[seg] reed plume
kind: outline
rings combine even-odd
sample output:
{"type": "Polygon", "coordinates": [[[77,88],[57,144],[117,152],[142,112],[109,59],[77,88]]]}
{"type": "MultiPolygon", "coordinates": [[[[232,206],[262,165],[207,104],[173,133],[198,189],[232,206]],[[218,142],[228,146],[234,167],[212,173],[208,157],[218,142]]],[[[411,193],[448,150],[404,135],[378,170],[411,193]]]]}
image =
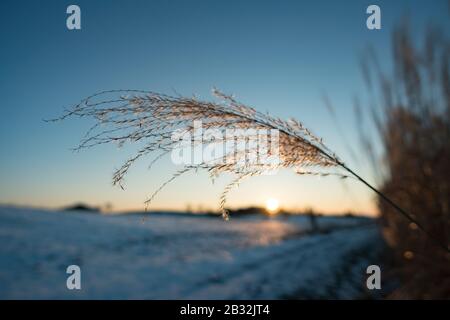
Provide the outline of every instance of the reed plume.
{"type": "MultiPolygon", "coordinates": [[[[212,102],[178,96],[175,97],[148,91],[134,90],[113,90],[101,92],[88,97],[70,109],[61,117],[50,121],[62,120],[68,117],[89,117],[96,120],[74,151],[102,144],[116,143],[120,146],[129,143],[144,142],[144,146],[121,166],[113,175],[113,184],[124,188],[123,180],[133,163],[145,156],[158,153],[151,162],[150,166],[177,147],[178,142],[172,139],[173,132],[178,131],[191,134],[193,147],[200,142],[195,137],[194,121],[202,121],[202,129],[235,130],[277,130],[278,162],[266,163],[247,161],[246,157],[251,154],[262,156],[257,146],[245,146],[226,152],[214,159],[196,164],[186,165],[155,191],[145,202],[147,206],[162,188],[179,176],[191,170],[204,169],[214,178],[226,172],[236,175],[236,179],[224,188],[220,201],[220,209],[224,218],[229,218],[225,208],[226,196],[233,186],[237,186],[244,178],[283,168],[292,168],[297,174],[326,176],[336,175],[342,178],[349,177],[344,174],[327,170],[338,166],[341,163],[337,156],[326,147],[321,139],[313,134],[297,120],[291,119],[285,121],[260,112],[239,102],[231,96],[214,89],[213,93],[218,101],[212,102]],[[230,161],[230,152],[234,153],[230,161]]],[[[226,135],[218,139],[216,136],[214,143],[228,143],[231,138],[226,135]]],[[[268,149],[266,157],[274,156],[272,149],[268,149]]],[[[256,135],[251,137],[247,134],[244,139],[259,139],[256,135]]],[[[276,143],[270,139],[270,134],[268,143],[276,143]]]]}

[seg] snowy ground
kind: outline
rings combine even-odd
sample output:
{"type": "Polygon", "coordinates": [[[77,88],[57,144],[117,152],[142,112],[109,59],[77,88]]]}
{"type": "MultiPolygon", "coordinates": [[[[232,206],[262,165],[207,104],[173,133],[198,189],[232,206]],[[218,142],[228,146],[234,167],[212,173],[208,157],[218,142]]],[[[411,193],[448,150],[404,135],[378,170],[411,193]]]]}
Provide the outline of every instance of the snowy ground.
{"type": "Polygon", "coordinates": [[[77,212],[56,212],[22,208],[0,207],[0,299],[39,299],[44,298],[67,299],[253,299],[280,298],[364,298],[365,272],[367,265],[379,263],[377,256],[382,244],[375,224],[369,220],[352,218],[319,218],[320,227],[330,231],[320,234],[308,234],[309,224],[305,217],[269,218],[256,216],[232,218],[228,223],[217,217],[197,217],[149,214],[147,221],[142,222],[142,216],[136,215],[106,216],[77,212]],[[72,264],[80,265],[82,290],[67,290],[66,285],[66,267],[72,264]]]}

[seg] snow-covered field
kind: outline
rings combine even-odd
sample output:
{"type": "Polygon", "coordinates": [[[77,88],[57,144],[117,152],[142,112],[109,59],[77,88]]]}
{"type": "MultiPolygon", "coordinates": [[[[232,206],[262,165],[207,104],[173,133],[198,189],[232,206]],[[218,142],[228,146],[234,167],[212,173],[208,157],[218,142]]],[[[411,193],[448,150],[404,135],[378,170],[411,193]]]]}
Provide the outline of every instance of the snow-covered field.
{"type": "Polygon", "coordinates": [[[59,212],[2,206],[0,210],[0,299],[40,299],[44,298],[67,299],[224,299],[309,298],[362,298],[365,292],[366,266],[379,263],[377,256],[382,243],[375,224],[368,219],[346,218],[318,218],[320,227],[329,231],[325,233],[315,234],[308,233],[309,223],[306,217],[270,218],[257,216],[233,217],[227,223],[218,217],[198,217],[150,214],[144,223],[139,215],[108,216],[78,212],[59,212]],[[68,290],[66,286],[66,267],[73,264],[80,265],[82,290],[68,290]]]}

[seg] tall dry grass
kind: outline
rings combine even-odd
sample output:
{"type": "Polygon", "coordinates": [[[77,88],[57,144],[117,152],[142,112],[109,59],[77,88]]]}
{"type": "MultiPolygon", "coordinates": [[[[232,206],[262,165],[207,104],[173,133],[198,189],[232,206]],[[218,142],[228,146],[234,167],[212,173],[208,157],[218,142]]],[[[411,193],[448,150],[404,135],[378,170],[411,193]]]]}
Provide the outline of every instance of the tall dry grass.
{"type": "MultiPolygon", "coordinates": [[[[378,97],[379,105],[371,105],[371,116],[378,131],[383,153],[383,173],[380,191],[409,213],[438,242],[448,246],[450,242],[450,75],[449,71],[450,43],[443,32],[437,28],[431,28],[427,31],[422,43],[415,43],[406,23],[396,29],[393,35],[393,61],[394,69],[391,74],[382,73],[373,54],[366,56],[363,69],[371,95],[378,97]]],[[[406,223],[392,206],[378,197],[378,205],[382,220],[384,236],[392,250],[394,275],[401,279],[401,287],[390,296],[394,298],[450,298],[450,254],[437,246],[432,240],[419,230],[416,223],[406,223]]],[[[372,148],[367,151],[373,155],[372,148]]]]}

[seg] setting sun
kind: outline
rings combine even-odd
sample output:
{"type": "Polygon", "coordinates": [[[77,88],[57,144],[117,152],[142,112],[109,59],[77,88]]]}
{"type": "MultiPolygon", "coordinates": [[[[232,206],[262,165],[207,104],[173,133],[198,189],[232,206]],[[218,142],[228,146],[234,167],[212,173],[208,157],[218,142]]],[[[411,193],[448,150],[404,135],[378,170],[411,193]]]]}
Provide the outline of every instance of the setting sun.
{"type": "Polygon", "coordinates": [[[273,198],[269,198],[266,202],[266,209],[269,213],[273,214],[277,212],[279,208],[279,202],[278,200],[273,198]]]}

